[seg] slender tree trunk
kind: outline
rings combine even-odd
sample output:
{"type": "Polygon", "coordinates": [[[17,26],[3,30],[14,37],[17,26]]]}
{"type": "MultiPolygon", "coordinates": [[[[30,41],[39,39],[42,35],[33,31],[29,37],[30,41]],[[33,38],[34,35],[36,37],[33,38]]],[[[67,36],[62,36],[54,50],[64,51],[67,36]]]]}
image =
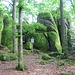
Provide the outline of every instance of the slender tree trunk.
{"type": "Polygon", "coordinates": [[[23,57],[23,43],[22,30],[22,9],[23,8],[19,7],[19,31],[18,44],[18,69],[20,70],[24,70],[23,57]]]}
{"type": "Polygon", "coordinates": [[[61,27],[60,31],[61,35],[60,33],[61,37],[61,43],[63,51],[63,53],[66,49],[67,51],[67,35],[65,22],[64,17],[64,15],[63,4],[63,0],[60,0],[60,11],[61,23],[61,27]]]}
{"type": "MultiPolygon", "coordinates": [[[[14,25],[12,26],[13,30],[13,52],[14,54],[17,49],[17,45],[16,41],[17,43],[16,38],[16,25],[14,25]]],[[[14,21],[16,22],[16,1],[18,0],[14,0],[13,3],[13,15],[12,16],[14,21]]]]}
{"type": "MultiPolygon", "coordinates": [[[[72,46],[71,35],[71,22],[70,24],[69,19],[67,19],[68,23],[68,30],[67,34],[68,38],[67,36],[68,42],[68,49],[69,51],[72,50],[72,46]]],[[[70,17],[69,16],[69,18],[70,18],[70,17]]]]}

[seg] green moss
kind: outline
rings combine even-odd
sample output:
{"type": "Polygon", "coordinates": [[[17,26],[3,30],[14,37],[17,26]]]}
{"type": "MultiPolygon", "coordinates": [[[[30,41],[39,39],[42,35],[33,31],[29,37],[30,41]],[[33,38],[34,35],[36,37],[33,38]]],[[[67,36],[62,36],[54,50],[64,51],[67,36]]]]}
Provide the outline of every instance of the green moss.
{"type": "Polygon", "coordinates": [[[25,50],[24,49],[23,54],[27,55],[31,53],[33,51],[29,50],[25,50]]]}
{"type": "Polygon", "coordinates": [[[63,66],[64,64],[64,62],[57,62],[58,67],[59,66],[63,66]]]}
{"type": "Polygon", "coordinates": [[[42,61],[40,62],[39,63],[39,64],[44,65],[48,64],[47,63],[47,61],[42,61]]]}
{"type": "Polygon", "coordinates": [[[56,60],[52,59],[50,60],[48,61],[50,62],[54,62],[56,60]]]}
{"type": "Polygon", "coordinates": [[[57,57],[65,54],[58,52],[51,52],[50,51],[49,56],[57,57]]]}
{"type": "Polygon", "coordinates": [[[72,75],[70,73],[66,72],[62,73],[59,74],[61,75],[72,75]]]}
{"type": "Polygon", "coordinates": [[[29,50],[32,50],[33,46],[31,42],[27,42],[25,48],[29,50]]]}
{"type": "Polygon", "coordinates": [[[1,42],[1,37],[3,36],[1,36],[3,28],[3,19],[0,15],[0,44],[1,42]]]}
{"type": "Polygon", "coordinates": [[[75,64],[75,60],[71,60],[67,59],[63,61],[66,62],[67,62],[69,66],[71,66],[75,64]]]}
{"type": "Polygon", "coordinates": [[[50,26],[51,29],[54,29],[48,33],[48,35],[50,39],[53,43],[57,50],[57,51],[62,52],[62,47],[60,41],[60,39],[57,27],[55,24],[54,26],[50,26]]]}
{"type": "Polygon", "coordinates": [[[1,61],[5,61],[10,60],[10,58],[8,54],[2,54],[2,56],[0,58],[1,61]]]}
{"type": "Polygon", "coordinates": [[[6,16],[6,18],[5,16],[3,21],[4,27],[2,33],[1,44],[8,47],[8,48],[12,50],[12,45],[13,47],[12,42],[12,31],[13,33],[12,28],[12,23],[10,18],[6,16]]]}
{"type": "Polygon", "coordinates": [[[10,53],[6,53],[8,54],[0,54],[0,60],[3,61],[13,60],[17,59],[17,58],[16,54],[10,53]]]}
{"type": "Polygon", "coordinates": [[[23,62],[18,62],[18,65],[16,67],[17,70],[24,71],[25,65],[23,62]]]}
{"type": "Polygon", "coordinates": [[[16,60],[17,59],[17,55],[12,53],[9,54],[10,60],[16,60]]]}
{"type": "Polygon", "coordinates": [[[42,57],[43,60],[50,60],[51,57],[47,54],[43,54],[42,57]]]}
{"type": "Polygon", "coordinates": [[[38,17],[41,18],[45,19],[50,18],[50,13],[48,12],[41,12],[43,13],[39,13],[38,17]]]}
{"type": "Polygon", "coordinates": [[[46,46],[47,41],[43,34],[44,33],[36,33],[34,37],[35,40],[34,45],[35,48],[41,51],[47,51],[47,44],[46,46]]]}

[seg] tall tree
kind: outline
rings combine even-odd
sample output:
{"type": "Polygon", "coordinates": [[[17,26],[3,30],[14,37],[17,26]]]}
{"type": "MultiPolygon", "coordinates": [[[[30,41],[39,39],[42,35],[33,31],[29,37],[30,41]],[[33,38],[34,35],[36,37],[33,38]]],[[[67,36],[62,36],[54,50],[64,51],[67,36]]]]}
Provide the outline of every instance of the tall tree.
{"type": "Polygon", "coordinates": [[[18,44],[18,69],[20,70],[24,70],[23,57],[23,40],[22,37],[23,39],[22,34],[22,14],[23,4],[23,0],[19,0],[19,31],[18,44]]]}
{"type": "MultiPolygon", "coordinates": [[[[13,52],[14,54],[17,49],[16,38],[16,25],[15,24],[12,26],[13,30],[13,52]]],[[[17,0],[14,0],[13,3],[13,11],[12,16],[14,21],[16,22],[16,4],[17,0]]]]}
{"type": "Polygon", "coordinates": [[[61,39],[61,43],[63,51],[64,53],[64,51],[67,52],[64,50],[67,50],[67,38],[66,27],[64,17],[64,15],[63,4],[63,0],[60,0],[60,11],[61,23],[60,33],[61,39]]]}

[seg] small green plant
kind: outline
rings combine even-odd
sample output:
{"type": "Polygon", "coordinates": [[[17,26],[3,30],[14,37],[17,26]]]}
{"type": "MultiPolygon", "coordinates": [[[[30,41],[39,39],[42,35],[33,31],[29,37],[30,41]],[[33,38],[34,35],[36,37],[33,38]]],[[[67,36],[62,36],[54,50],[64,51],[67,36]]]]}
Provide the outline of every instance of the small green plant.
{"type": "Polygon", "coordinates": [[[29,50],[25,50],[24,49],[23,54],[27,55],[31,53],[33,51],[29,50]]]}
{"type": "Polygon", "coordinates": [[[0,60],[3,61],[13,60],[17,59],[17,58],[16,54],[10,53],[6,53],[8,54],[1,54],[0,56],[0,60]]]}
{"type": "Polygon", "coordinates": [[[50,60],[48,61],[50,62],[54,62],[56,60],[52,59],[50,60]]]}
{"type": "Polygon", "coordinates": [[[1,61],[5,61],[10,60],[10,58],[8,54],[2,54],[0,58],[1,61]]]}
{"type": "Polygon", "coordinates": [[[25,48],[29,50],[32,50],[33,46],[31,42],[27,42],[25,48]]]}
{"type": "Polygon", "coordinates": [[[63,66],[64,64],[64,62],[57,62],[58,67],[59,66],[63,66]]]}
{"type": "Polygon", "coordinates": [[[33,53],[38,54],[39,54],[40,51],[38,50],[33,50],[33,53]]]}
{"type": "Polygon", "coordinates": [[[18,62],[18,65],[16,67],[17,70],[24,71],[25,65],[23,62],[18,62]]]}
{"type": "Polygon", "coordinates": [[[68,58],[67,54],[62,54],[64,55],[60,55],[60,59],[67,59],[68,58]]]}
{"type": "Polygon", "coordinates": [[[39,63],[39,64],[44,65],[48,64],[47,63],[47,61],[42,61],[40,62],[39,63]]]}
{"type": "Polygon", "coordinates": [[[43,54],[42,57],[43,60],[49,60],[51,57],[47,54],[43,54]]]}
{"type": "Polygon", "coordinates": [[[59,74],[61,75],[72,75],[70,73],[66,72],[62,73],[59,74]]]}
{"type": "Polygon", "coordinates": [[[12,53],[9,54],[10,60],[16,60],[17,59],[17,55],[12,53]]]}
{"type": "Polygon", "coordinates": [[[8,48],[4,47],[3,50],[6,50],[8,48]]]}
{"type": "Polygon", "coordinates": [[[63,61],[66,62],[67,62],[69,66],[71,66],[75,64],[75,61],[73,60],[66,59],[66,60],[63,61]]]}

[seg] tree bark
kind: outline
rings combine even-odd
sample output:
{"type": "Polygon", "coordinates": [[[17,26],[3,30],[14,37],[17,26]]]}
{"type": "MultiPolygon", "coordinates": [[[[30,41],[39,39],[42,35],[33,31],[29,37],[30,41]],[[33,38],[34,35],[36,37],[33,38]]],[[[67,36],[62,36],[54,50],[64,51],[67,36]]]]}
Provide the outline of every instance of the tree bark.
{"type": "MultiPolygon", "coordinates": [[[[17,45],[16,41],[17,43],[16,38],[16,25],[15,24],[12,26],[13,30],[13,53],[15,53],[17,49],[17,45]]],[[[15,23],[16,21],[16,1],[18,0],[14,0],[13,3],[13,15],[12,16],[15,23]]]]}
{"type": "Polygon", "coordinates": [[[19,31],[18,44],[18,69],[20,70],[24,70],[23,57],[23,43],[22,30],[22,9],[23,8],[19,7],[19,31]]]}
{"type": "Polygon", "coordinates": [[[67,51],[67,35],[65,22],[64,17],[64,15],[63,4],[63,0],[60,0],[60,14],[61,20],[61,24],[60,29],[61,27],[60,31],[61,39],[61,43],[63,51],[63,53],[66,49],[67,51]]]}

